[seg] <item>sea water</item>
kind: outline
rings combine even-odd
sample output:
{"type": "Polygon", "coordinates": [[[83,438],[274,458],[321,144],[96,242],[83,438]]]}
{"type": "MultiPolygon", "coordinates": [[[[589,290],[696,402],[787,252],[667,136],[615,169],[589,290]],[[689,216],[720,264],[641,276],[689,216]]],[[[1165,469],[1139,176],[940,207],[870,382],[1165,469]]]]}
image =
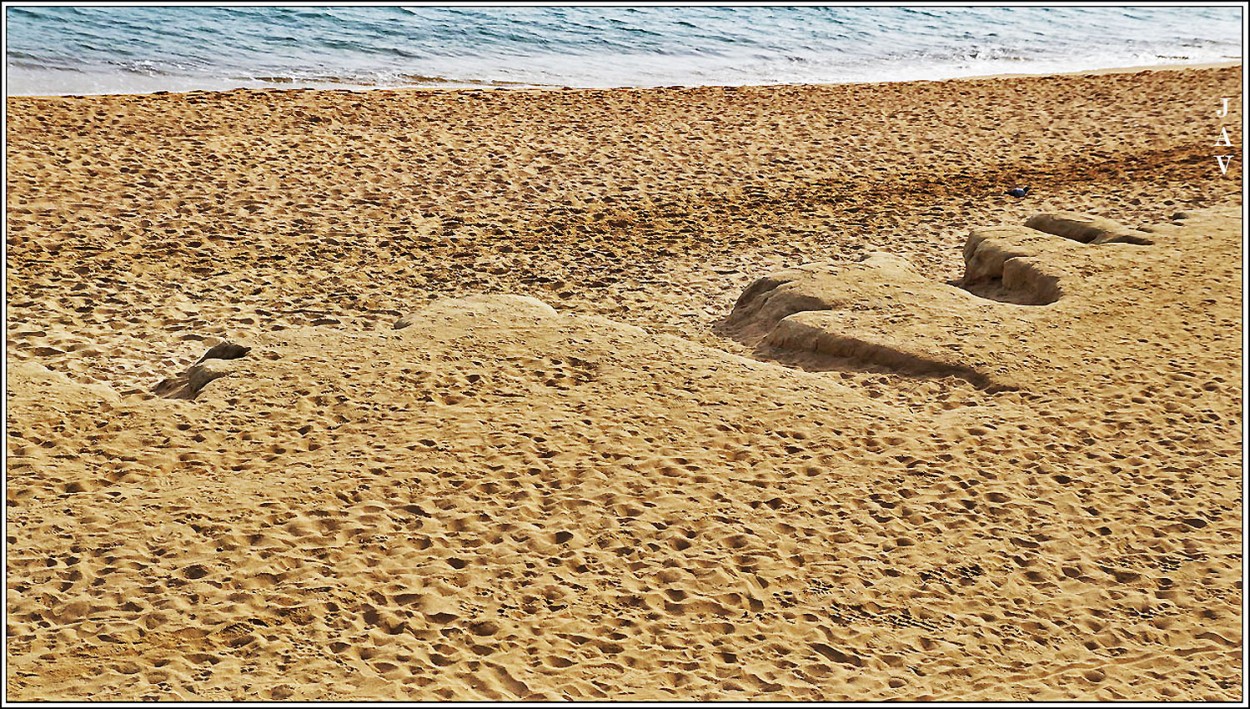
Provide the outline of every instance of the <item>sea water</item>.
{"type": "Polygon", "coordinates": [[[1129,66],[1237,61],[1241,60],[1242,7],[909,7],[781,6],[759,7],[399,7],[246,7],[242,6],[106,7],[9,6],[5,16],[7,94],[11,95],[150,92],[246,87],[559,86],[588,87],[858,82],[938,79],[1001,73],[1049,73],[1129,66]]]}

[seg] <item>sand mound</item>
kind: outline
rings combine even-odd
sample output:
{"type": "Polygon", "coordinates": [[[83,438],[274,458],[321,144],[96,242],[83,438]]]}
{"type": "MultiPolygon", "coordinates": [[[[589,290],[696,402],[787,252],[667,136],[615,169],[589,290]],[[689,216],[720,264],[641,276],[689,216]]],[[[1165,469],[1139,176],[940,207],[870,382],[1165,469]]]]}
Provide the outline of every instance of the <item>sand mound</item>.
{"type": "MultiPolygon", "coordinates": [[[[621,680],[642,690],[658,670],[761,619],[781,629],[797,615],[777,616],[771,555],[779,525],[801,504],[770,471],[816,481],[853,456],[883,454],[871,430],[881,408],[847,386],[600,319],[563,316],[532,298],[488,296],[438,302],[411,315],[407,329],[362,334],[298,327],[255,338],[249,356],[232,360],[237,375],[208,381],[193,402],[115,400],[108,419],[94,426],[99,404],[66,378],[32,366],[11,379],[15,420],[15,493],[10,502],[22,526],[58,527],[72,520],[76,530],[63,550],[39,549],[38,559],[58,558],[19,583],[10,605],[20,652],[11,676],[20,685],[35,675],[52,695],[93,675],[106,693],[184,696],[172,688],[195,682],[202,697],[411,697],[546,698],[611,696],[621,680]],[[837,436],[856,436],[860,443],[815,455],[805,421],[828,417],[829,401],[858,402],[840,413],[837,436]],[[694,637],[653,657],[655,638],[680,617],[694,637]],[[169,519],[118,518],[112,505],[165,508],[169,519]],[[91,431],[87,440],[69,443],[52,432],[53,412],[72,429],[91,431]],[[754,416],[751,403],[768,400],[782,408],[765,423],[754,416]],[[71,444],[84,446],[73,461],[61,455],[71,444]],[[52,637],[38,630],[46,623],[61,629],[52,637]],[[748,498],[724,493],[744,484],[748,498]],[[63,395],[44,396],[45,380],[63,395]],[[809,402],[813,385],[825,395],[809,402]]],[[[791,686],[794,679],[743,664],[738,693],[791,686]]],[[[14,559],[24,570],[43,535],[24,535],[14,559]]],[[[791,563],[802,565],[805,554],[795,547],[791,563]]]]}
{"type": "Polygon", "coordinates": [[[917,273],[904,259],[876,252],[855,265],[815,264],[792,269],[758,280],[745,291],[724,323],[724,331],[757,348],[757,354],[777,358],[812,369],[835,369],[850,365],[873,366],[915,375],[958,376],[981,386],[996,386],[965,354],[962,333],[975,323],[990,321],[1001,330],[1003,314],[980,298],[953,287],[937,284],[917,273]]]}
{"type": "Polygon", "coordinates": [[[1145,245],[1153,243],[1149,235],[1109,219],[1102,217],[1071,212],[1037,214],[1024,223],[1027,227],[1087,244],[1126,243],[1145,245]]]}
{"type": "Polygon", "coordinates": [[[1037,214],[1023,227],[1001,227],[972,230],[964,247],[965,272],[960,287],[936,282],[921,275],[903,258],[874,252],[855,264],[820,263],[804,265],[761,278],[747,287],[722,325],[723,332],[755,348],[758,354],[817,370],[852,366],[873,367],[921,376],[955,376],[992,391],[1017,387],[1019,378],[1053,342],[1036,334],[1055,328],[1077,328],[1076,319],[1088,308],[1065,301],[1062,307],[1023,309],[1020,305],[1051,305],[1063,298],[1099,302],[1113,283],[1131,278],[1140,252],[1102,246],[1153,243],[1145,234],[1104,218],[1072,213],[1037,214]]]}

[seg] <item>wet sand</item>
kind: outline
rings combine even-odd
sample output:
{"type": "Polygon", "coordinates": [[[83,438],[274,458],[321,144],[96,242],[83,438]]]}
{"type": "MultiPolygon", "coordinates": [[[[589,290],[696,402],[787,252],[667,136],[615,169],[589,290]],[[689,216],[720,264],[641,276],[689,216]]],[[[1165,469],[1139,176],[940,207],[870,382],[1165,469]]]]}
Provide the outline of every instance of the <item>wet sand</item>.
{"type": "Polygon", "coordinates": [[[7,314],[7,673],[10,700],[882,699],[1236,701],[1241,693],[1241,156],[1221,175],[1220,125],[1240,145],[1240,67],[876,85],[539,91],[250,91],[132,96],[9,98],[7,314]],[[1139,238],[1087,244],[1023,225],[1033,214],[1071,211],[1113,219],[1139,238]],[[200,358],[223,341],[242,345],[228,359],[200,358]],[[1024,200],[1001,194],[1017,184],[1033,187],[1024,200]]]}

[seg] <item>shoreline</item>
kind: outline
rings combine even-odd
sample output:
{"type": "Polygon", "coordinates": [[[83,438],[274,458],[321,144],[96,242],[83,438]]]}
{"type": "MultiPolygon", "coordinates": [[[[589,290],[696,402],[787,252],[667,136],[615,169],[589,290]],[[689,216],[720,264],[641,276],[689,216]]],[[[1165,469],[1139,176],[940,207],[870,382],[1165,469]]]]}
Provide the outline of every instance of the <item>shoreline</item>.
{"type": "Polygon", "coordinates": [[[269,86],[216,89],[155,90],[138,92],[121,92],[69,94],[11,94],[5,98],[49,98],[219,93],[228,93],[244,91],[265,92],[312,91],[363,93],[378,91],[418,91],[441,92],[476,91],[592,91],[689,89],[795,87],[849,86],[922,83],[1072,76],[1093,76],[1136,73],[1144,71],[1183,71],[1242,67],[1243,61],[1225,61],[1188,64],[1162,64],[1122,66],[1081,70],[1034,73],[993,73],[980,75],[927,79],[855,81],[816,83],[724,84],[678,84],[663,86],[626,86],[592,87],[516,84],[500,85],[486,83],[443,86],[406,85],[402,86],[358,86],[349,84],[300,87],[269,86]]]}
{"type": "Polygon", "coordinates": [[[1184,64],[1138,65],[1074,71],[1054,72],[1043,74],[1015,73],[1001,73],[964,77],[959,78],[969,80],[1033,77],[1056,76],[1096,76],[1127,73],[1131,74],[1146,71],[1175,71],[1217,69],[1239,67],[1243,66],[1243,60],[1184,64]]]}

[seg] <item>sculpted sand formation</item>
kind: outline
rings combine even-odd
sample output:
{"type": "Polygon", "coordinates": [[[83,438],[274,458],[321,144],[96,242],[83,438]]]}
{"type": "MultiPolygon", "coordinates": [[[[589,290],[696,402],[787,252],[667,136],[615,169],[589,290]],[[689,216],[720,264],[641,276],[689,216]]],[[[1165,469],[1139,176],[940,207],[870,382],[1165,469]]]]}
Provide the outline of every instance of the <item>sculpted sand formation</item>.
{"type": "Polygon", "coordinates": [[[163,380],[157,384],[153,391],[156,395],[174,399],[194,399],[207,384],[215,379],[231,374],[234,370],[234,366],[225,362],[245,356],[252,348],[228,342],[222,342],[213,346],[193,365],[181,374],[175,377],[163,380]]]}
{"type": "Polygon", "coordinates": [[[933,376],[954,375],[991,390],[1014,387],[1019,369],[1030,370],[1039,350],[1052,347],[1047,338],[1033,335],[1039,328],[1075,326],[1083,307],[1065,302],[1062,307],[1034,310],[1018,305],[1051,305],[1062,297],[1097,300],[1125,277],[1139,254],[1119,248],[1092,249],[1083,245],[1152,244],[1148,235],[1105,218],[1066,212],[1034,215],[1021,227],[974,228],[964,245],[965,272],[958,286],[935,282],[916,271],[904,258],[873,252],[854,264],[826,262],[803,265],[761,278],[744,291],[720,329],[765,355],[777,356],[810,368],[832,368],[848,364],[933,376]]]}

